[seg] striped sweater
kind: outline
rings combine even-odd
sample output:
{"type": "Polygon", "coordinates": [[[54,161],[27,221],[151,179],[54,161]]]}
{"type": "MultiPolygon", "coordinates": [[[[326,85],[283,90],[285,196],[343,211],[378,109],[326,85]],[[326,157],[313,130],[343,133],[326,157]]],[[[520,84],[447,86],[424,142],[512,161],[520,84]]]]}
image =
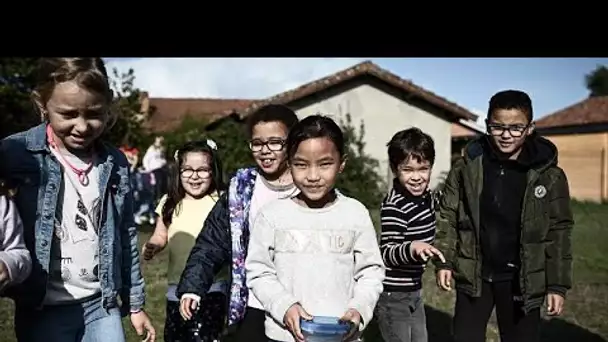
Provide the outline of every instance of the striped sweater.
{"type": "Polygon", "coordinates": [[[436,223],[434,203],[430,191],[423,196],[415,197],[408,192],[396,179],[393,188],[385,198],[381,208],[381,222],[382,228],[380,246],[382,257],[386,267],[386,276],[383,283],[385,292],[412,292],[422,288],[422,276],[425,269],[425,262],[412,256],[410,249],[411,242],[420,241],[432,244],[435,238],[436,223]]]}

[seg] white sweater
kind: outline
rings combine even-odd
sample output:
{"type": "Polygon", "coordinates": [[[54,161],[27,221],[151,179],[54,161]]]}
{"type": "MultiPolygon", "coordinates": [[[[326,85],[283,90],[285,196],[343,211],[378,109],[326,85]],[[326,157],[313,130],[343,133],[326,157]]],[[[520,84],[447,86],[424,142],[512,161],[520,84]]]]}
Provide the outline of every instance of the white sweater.
{"type": "Polygon", "coordinates": [[[329,207],[321,209],[304,208],[290,199],[276,200],[263,207],[257,216],[250,239],[246,268],[248,285],[270,315],[265,322],[266,335],[273,340],[284,341],[293,341],[293,336],[284,328],[283,319],[288,307],[299,302],[307,312],[314,316],[328,316],[341,317],[350,307],[355,309],[362,315],[361,331],[372,318],[374,309],[383,287],[385,269],[378,246],[377,236],[368,211],[361,203],[354,199],[339,194],[337,201],[329,207]]]}

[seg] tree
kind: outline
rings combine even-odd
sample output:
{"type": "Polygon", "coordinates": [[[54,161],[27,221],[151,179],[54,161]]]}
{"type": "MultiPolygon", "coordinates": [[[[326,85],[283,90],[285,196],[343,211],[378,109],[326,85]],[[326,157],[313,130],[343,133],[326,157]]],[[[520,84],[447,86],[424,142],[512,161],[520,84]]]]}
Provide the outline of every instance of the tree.
{"type": "Polygon", "coordinates": [[[35,71],[37,64],[38,58],[12,58],[0,57],[0,138],[3,138],[11,134],[28,129],[33,126],[40,123],[40,116],[35,112],[31,97],[31,92],[35,86],[35,71]]]}
{"type": "MultiPolygon", "coordinates": [[[[146,148],[151,139],[144,130],[143,125],[146,113],[142,113],[141,98],[141,91],[134,87],[135,75],[133,69],[129,69],[126,73],[119,73],[118,69],[114,68],[111,83],[114,93],[114,101],[112,110],[116,116],[116,120],[114,126],[106,132],[105,137],[108,141],[117,146],[127,145],[137,147],[141,150],[146,148]]],[[[153,108],[147,115],[153,115],[153,108]]]]}
{"type": "Polygon", "coordinates": [[[169,156],[173,156],[176,149],[190,141],[206,139],[211,139],[216,142],[218,149],[218,153],[222,161],[224,171],[226,176],[230,176],[234,174],[237,169],[248,165],[252,165],[253,161],[247,142],[248,138],[243,123],[232,118],[227,118],[215,123],[211,129],[208,120],[202,119],[198,119],[191,115],[186,115],[179,127],[165,136],[165,142],[169,156]]]}
{"type": "Polygon", "coordinates": [[[347,161],[344,171],[340,176],[336,186],[346,195],[357,199],[363,203],[367,208],[379,208],[384,195],[384,190],[386,186],[384,179],[378,172],[379,162],[365,152],[365,127],[363,121],[361,121],[358,133],[353,125],[351,115],[347,112],[343,118],[340,118],[339,123],[344,133],[345,139],[347,161]]]}
{"type": "Polygon", "coordinates": [[[591,72],[585,76],[586,87],[590,92],[589,97],[604,96],[608,96],[608,68],[603,65],[599,65],[591,72]]]}

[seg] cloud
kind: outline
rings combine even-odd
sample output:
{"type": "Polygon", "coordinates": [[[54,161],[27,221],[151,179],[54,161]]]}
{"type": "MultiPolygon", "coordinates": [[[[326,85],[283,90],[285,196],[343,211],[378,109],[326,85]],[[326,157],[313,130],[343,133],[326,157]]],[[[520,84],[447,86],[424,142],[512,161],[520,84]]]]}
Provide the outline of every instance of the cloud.
{"type": "Polygon", "coordinates": [[[346,58],[137,58],[135,59],[107,59],[107,66],[109,70],[116,68],[121,72],[126,72],[129,68],[133,68],[135,73],[135,86],[141,90],[148,91],[151,97],[173,97],[182,98],[186,97],[229,98],[264,98],[299,86],[305,83],[318,79],[360,63],[364,59],[346,58]]]}

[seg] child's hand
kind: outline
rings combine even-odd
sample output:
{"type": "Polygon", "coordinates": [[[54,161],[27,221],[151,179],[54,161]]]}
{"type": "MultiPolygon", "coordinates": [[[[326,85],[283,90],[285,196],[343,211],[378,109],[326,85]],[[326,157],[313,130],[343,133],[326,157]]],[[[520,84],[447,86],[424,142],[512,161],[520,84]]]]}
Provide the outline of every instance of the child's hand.
{"type": "Polygon", "coordinates": [[[561,315],[563,311],[564,299],[565,298],[560,295],[555,293],[550,293],[546,295],[547,309],[547,314],[550,316],[559,316],[561,315]]]}
{"type": "Polygon", "coordinates": [[[285,314],[284,319],[284,323],[285,325],[294,337],[297,342],[304,342],[305,340],[300,328],[300,319],[311,320],[314,318],[304,310],[300,304],[296,303],[289,308],[285,314]]]}
{"type": "Polygon", "coordinates": [[[410,244],[410,251],[413,256],[421,259],[426,262],[426,261],[435,256],[439,258],[445,264],[445,258],[442,253],[438,249],[431,245],[427,243],[420,241],[415,241],[410,244]]]}
{"type": "Polygon", "coordinates": [[[145,312],[142,310],[136,313],[132,313],[130,316],[131,323],[139,337],[144,336],[144,332],[146,333],[145,338],[141,341],[146,342],[154,342],[156,334],[153,326],[149,318],[145,312]]]}
{"type": "Polygon", "coordinates": [[[148,242],[143,246],[142,253],[144,260],[149,261],[157,254],[166,246],[167,241],[161,237],[156,235],[152,235],[148,242]]]}
{"type": "Polygon", "coordinates": [[[442,289],[446,291],[451,291],[452,287],[451,286],[452,274],[452,270],[443,269],[438,271],[436,277],[437,285],[442,289]]]}
{"type": "Polygon", "coordinates": [[[9,278],[9,274],[8,269],[5,263],[1,261],[0,262],[0,289],[4,288],[8,283],[10,279],[9,278]]]}
{"type": "Polygon", "coordinates": [[[179,310],[181,315],[183,319],[187,321],[191,319],[193,314],[193,311],[196,310],[199,304],[198,301],[193,298],[184,296],[181,297],[179,310]]]}
{"type": "Polygon", "coordinates": [[[344,314],[340,321],[350,324],[350,329],[348,333],[343,337],[343,341],[349,341],[355,337],[359,331],[359,327],[361,322],[361,316],[359,312],[355,309],[351,308],[344,314]]]}

